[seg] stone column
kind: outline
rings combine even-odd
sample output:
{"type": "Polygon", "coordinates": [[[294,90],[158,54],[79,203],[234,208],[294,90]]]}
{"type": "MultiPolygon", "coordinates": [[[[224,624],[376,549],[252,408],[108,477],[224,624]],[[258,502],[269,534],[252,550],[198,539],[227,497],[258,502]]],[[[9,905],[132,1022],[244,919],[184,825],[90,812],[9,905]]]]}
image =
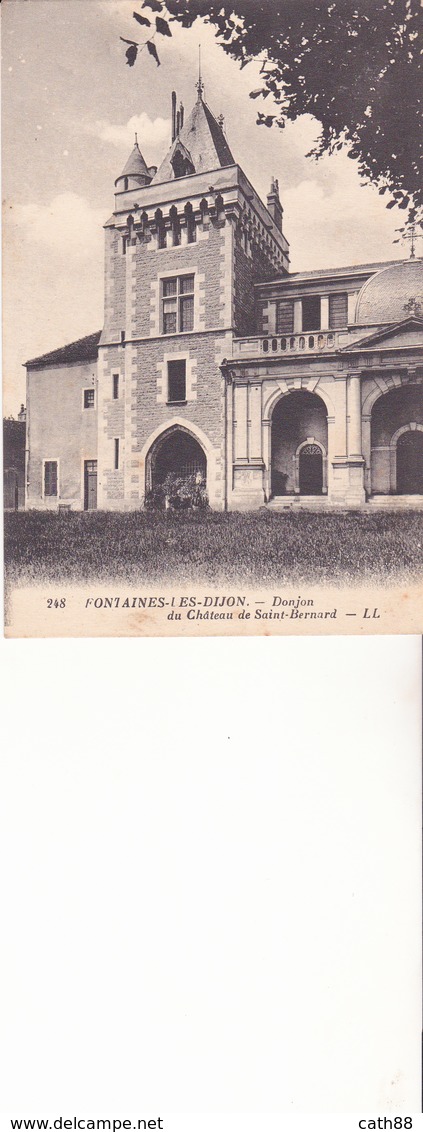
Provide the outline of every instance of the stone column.
{"type": "Polygon", "coordinates": [[[271,494],[271,419],[267,419],[262,421],[262,440],[263,450],[264,472],[264,483],[265,501],[269,501],[271,494]]]}
{"type": "Polygon", "coordinates": [[[268,306],[268,322],[267,333],[270,335],[274,335],[276,332],[276,301],[269,301],[268,306]]]}
{"type": "Polygon", "coordinates": [[[329,330],[329,295],[321,295],[321,330],[329,330]]]}
{"type": "Polygon", "coordinates": [[[235,445],[233,469],[233,490],[231,498],[231,507],[240,510],[250,510],[261,506],[265,501],[264,482],[264,466],[261,450],[261,383],[257,382],[244,384],[235,384],[234,395],[234,441],[235,445]]]}
{"type": "Polygon", "coordinates": [[[354,323],[355,319],[355,314],[357,299],[358,292],[353,292],[348,294],[348,324],[350,325],[354,323]]]}
{"type": "Polygon", "coordinates": [[[294,302],[294,333],[296,334],[302,332],[302,303],[301,299],[295,299],[294,302]]]}
{"type": "Polygon", "coordinates": [[[362,433],[361,380],[360,373],[350,374],[348,378],[347,401],[348,416],[347,421],[347,447],[348,455],[347,459],[348,473],[345,502],[350,506],[361,506],[365,501],[364,478],[364,459],[362,453],[362,433]]]}
{"type": "Polygon", "coordinates": [[[361,418],[361,379],[359,374],[351,374],[348,380],[348,455],[351,457],[362,457],[362,441],[361,418]]]}
{"type": "Polygon", "coordinates": [[[335,415],[332,438],[333,442],[333,458],[338,458],[345,459],[347,452],[347,382],[344,376],[334,383],[333,390],[333,396],[335,403],[335,415]]]}
{"type": "Polygon", "coordinates": [[[250,460],[254,460],[261,459],[262,455],[261,420],[261,383],[249,385],[248,423],[249,435],[248,452],[250,460]]]}
{"type": "Polygon", "coordinates": [[[233,431],[234,433],[233,412],[234,388],[232,377],[227,380],[225,378],[224,391],[224,395],[226,404],[225,409],[226,430],[225,441],[225,456],[226,468],[225,472],[226,482],[225,502],[227,507],[230,507],[233,485],[234,440],[233,431]]]}
{"type": "Polygon", "coordinates": [[[248,453],[247,446],[247,384],[235,385],[234,392],[234,420],[235,460],[247,460],[248,453]]]}
{"type": "Polygon", "coordinates": [[[365,463],[364,472],[365,488],[368,496],[371,494],[371,415],[365,415],[362,419],[362,450],[365,463]]]}

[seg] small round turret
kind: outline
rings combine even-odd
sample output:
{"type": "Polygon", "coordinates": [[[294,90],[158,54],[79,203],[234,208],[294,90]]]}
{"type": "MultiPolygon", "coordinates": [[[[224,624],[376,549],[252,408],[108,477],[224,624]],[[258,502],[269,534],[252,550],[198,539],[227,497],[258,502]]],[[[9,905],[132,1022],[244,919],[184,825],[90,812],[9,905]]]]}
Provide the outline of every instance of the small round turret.
{"type": "Polygon", "coordinates": [[[116,191],[120,192],[130,190],[149,185],[156,171],[156,167],[148,168],[138,145],[137,135],[135,133],[135,144],[122,173],[115,182],[116,191]]]}

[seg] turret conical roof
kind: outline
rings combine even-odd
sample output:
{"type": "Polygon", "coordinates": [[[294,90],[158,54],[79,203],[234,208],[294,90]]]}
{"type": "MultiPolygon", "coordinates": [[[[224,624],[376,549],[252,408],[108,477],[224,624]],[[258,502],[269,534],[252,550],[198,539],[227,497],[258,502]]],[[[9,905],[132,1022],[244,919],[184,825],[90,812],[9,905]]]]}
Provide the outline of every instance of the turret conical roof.
{"type": "Polygon", "coordinates": [[[136,140],[133,149],[123,170],[121,177],[126,176],[146,177],[148,180],[152,179],[138,145],[138,141],[136,140]]]}

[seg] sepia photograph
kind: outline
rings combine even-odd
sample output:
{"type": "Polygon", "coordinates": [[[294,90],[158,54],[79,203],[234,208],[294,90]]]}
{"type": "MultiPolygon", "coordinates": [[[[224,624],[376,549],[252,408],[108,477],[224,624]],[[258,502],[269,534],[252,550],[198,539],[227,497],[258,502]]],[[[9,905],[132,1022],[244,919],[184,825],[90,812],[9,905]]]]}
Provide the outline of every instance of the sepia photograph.
{"type": "Polygon", "coordinates": [[[235,0],[230,5],[192,0],[3,0],[4,379],[4,468],[6,635],[15,636],[421,632],[423,624],[423,251],[419,33],[423,14],[418,0],[346,0],[318,4],[307,0],[235,0]]]}
{"type": "Polygon", "coordinates": [[[423,630],[423,198],[421,80],[423,0],[1,0],[2,31],[4,608],[0,847],[3,868],[1,1132],[415,1132],[421,1129],[421,637],[423,630]]]}

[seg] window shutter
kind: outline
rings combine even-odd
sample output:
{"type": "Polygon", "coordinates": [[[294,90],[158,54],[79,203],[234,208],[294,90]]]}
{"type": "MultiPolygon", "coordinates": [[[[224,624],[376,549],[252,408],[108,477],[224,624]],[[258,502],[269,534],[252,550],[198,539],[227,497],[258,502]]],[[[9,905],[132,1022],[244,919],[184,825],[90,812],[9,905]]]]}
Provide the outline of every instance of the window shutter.
{"type": "Polygon", "coordinates": [[[334,329],[344,327],[348,325],[348,297],[346,293],[336,293],[329,296],[329,328],[334,329]]]}
{"type": "Polygon", "coordinates": [[[276,318],[276,332],[279,334],[293,334],[294,316],[294,303],[290,300],[285,300],[277,303],[276,318]]]}
{"type": "Polygon", "coordinates": [[[44,468],[44,486],[45,496],[57,496],[57,461],[46,461],[44,468]]]}

